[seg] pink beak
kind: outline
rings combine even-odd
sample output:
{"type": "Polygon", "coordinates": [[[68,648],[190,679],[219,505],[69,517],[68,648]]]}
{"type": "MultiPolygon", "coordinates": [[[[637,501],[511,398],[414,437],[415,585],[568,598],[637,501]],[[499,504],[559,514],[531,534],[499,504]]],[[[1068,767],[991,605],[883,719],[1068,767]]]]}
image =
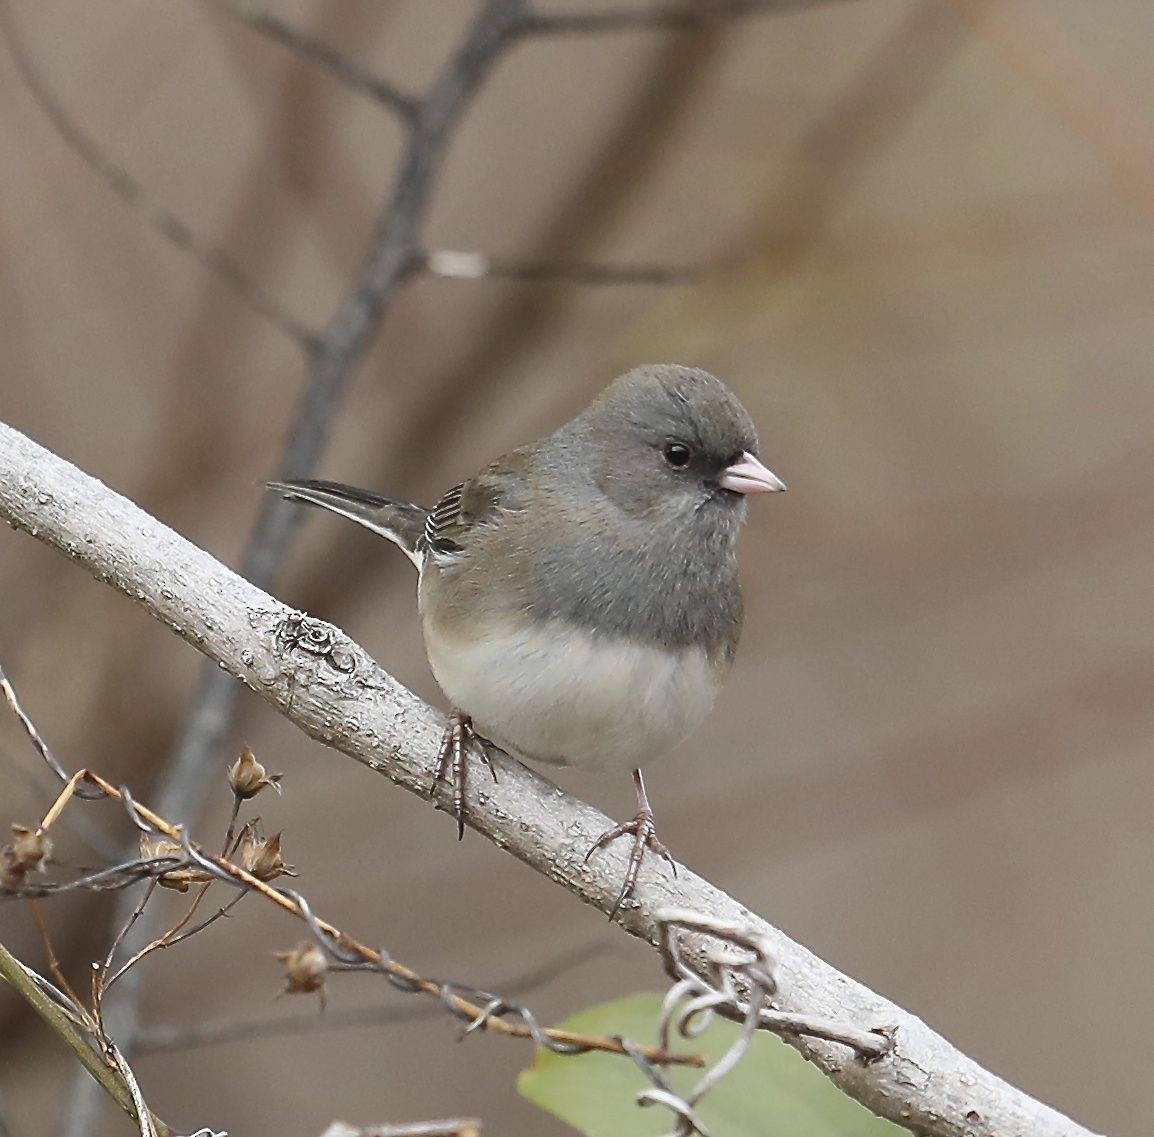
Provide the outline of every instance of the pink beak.
{"type": "Polygon", "coordinates": [[[745,451],[738,460],[724,470],[718,484],[728,490],[742,494],[769,492],[780,492],[786,490],[786,484],[766,467],[751,453],[745,451]]]}

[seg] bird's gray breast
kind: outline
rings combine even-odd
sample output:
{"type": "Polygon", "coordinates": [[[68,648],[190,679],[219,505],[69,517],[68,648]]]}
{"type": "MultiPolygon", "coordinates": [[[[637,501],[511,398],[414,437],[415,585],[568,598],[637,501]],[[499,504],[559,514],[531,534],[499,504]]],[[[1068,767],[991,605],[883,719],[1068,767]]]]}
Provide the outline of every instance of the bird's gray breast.
{"type": "Polygon", "coordinates": [[[673,648],[703,647],[711,656],[731,656],[741,625],[741,598],[737,575],[734,543],[739,517],[707,517],[698,512],[689,524],[651,529],[640,523],[597,534],[585,533],[580,540],[558,540],[549,544],[536,562],[529,582],[528,601],[536,617],[565,621],[588,631],[643,644],[673,648]]]}

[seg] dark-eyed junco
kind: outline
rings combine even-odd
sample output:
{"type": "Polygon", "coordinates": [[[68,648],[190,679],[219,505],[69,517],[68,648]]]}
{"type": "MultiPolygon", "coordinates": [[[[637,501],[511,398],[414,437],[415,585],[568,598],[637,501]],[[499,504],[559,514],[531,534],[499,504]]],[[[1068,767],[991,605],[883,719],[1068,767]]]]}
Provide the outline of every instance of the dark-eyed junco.
{"type": "Polygon", "coordinates": [[[629,867],[615,910],[632,893],[646,848],[668,855],[658,840],[639,767],[665,753],[704,720],[733,659],[743,616],[734,549],[748,494],[784,490],[786,485],[758,461],[756,431],[744,407],[724,384],[705,371],[663,364],[642,366],[619,377],[581,414],[541,441],[513,451],[447,492],[432,510],[337,483],[310,481],[270,483],[286,496],[342,514],[397,543],[418,568],[420,609],[427,653],[435,677],[453,705],[438,776],[452,772],[454,811],[462,825],[464,757],[474,733],[532,762],[633,772],[638,814],[597,839],[589,853],[624,834],[634,838],[629,867]]]}

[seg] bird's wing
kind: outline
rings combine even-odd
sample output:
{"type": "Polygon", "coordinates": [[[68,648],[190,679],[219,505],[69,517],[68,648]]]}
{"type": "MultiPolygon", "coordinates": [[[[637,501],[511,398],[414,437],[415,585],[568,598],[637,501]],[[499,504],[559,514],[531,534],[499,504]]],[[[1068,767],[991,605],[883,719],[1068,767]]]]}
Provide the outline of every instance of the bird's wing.
{"type": "Polygon", "coordinates": [[[471,542],[481,530],[488,529],[497,524],[504,515],[524,509],[528,496],[528,487],[520,471],[511,465],[496,462],[476,476],[451,488],[442,497],[428,514],[424,523],[423,546],[439,559],[452,559],[467,553],[471,542]]]}

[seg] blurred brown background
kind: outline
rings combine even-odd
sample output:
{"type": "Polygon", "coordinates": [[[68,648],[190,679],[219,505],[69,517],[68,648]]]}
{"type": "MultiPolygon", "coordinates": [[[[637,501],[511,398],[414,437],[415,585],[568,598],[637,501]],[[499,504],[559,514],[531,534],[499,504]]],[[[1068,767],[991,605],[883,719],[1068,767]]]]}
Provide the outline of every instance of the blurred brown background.
{"type": "MultiPolygon", "coordinates": [[[[761,424],[764,455],[791,491],[755,507],[741,547],[749,613],[737,671],[708,726],[649,777],[664,836],[681,858],[826,958],[920,1015],[993,1070],[1103,1133],[1148,1134],[1153,1006],[1154,495],[1154,76],[1154,8],[1145,2],[859,0],[689,33],[647,32],[528,41],[506,56],[474,102],[438,181],[428,245],[532,258],[714,267],[702,283],[679,288],[417,279],[402,291],[349,392],[319,474],[429,501],[488,457],[560,424],[619,369],[657,358],[704,366],[728,379],[761,424]]],[[[126,494],[225,561],[236,565],[306,373],[299,349],[220,279],[159,236],[64,144],[21,78],[7,44],[0,52],[0,416],[126,494]]],[[[395,121],[317,67],[205,4],[18,0],[8,8],[30,60],[101,149],[198,234],[222,247],[303,323],[322,328],[361,265],[402,139],[395,121]]],[[[655,956],[476,836],[457,845],[450,820],[300,735],[248,695],[221,769],[242,740],[286,780],[283,800],[259,802],[321,913],[428,973],[496,987],[584,942],[607,950],[527,998],[546,1019],[662,980],[655,956]]],[[[515,1096],[514,1075],[532,1056],[524,1044],[484,1036],[456,1046],[453,1025],[434,1013],[414,1022],[275,1038],[142,1057],[136,1067],[161,1117],[243,1133],[318,1134],[334,1116],[364,1123],[475,1113],[493,1133],[563,1132],[515,1096]]],[[[192,696],[200,657],[143,613],[25,535],[0,533],[0,659],[63,760],[127,780],[147,799],[192,696]]],[[[342,624],[400,678],[436,701],[416,626],[411,568],[394,549],[338,520],[310,514],[277,589],[282,598],[342,624]]],[[[149,963],[142,1014],[150,1025],[301,1010],[293,1000],[271,1003],[280,981],[271,953],[295,943],[298,929],[251,903],[223,926],[149,963]]],[[[269,8],[407,88],[419,91],[461,38],[471,3],[280,0],[269,8]]],[[[70,1058],[0,990],[0,1103],[14,1135],[52,1133],[74,1069],[70,1058]]],[[[51,798],[49,780],[8,716],[0,716],[0,822],[31,820],[51,798]]],[[[91,897],[47,906],[55,939],[76,976],[106,945],[98,920],[112,902],[91,897]]],[[[563,783],[618,816],[630,808],[628,783],[565,776],[563,783]]],[[[332,1005],[413,1003],[364,977],[333,982],[332,1005]]],[[[0,937],[42,963],[26,909],[0,909],[0,937]]],[[[222,826],[228,800],[221,780],[203,831],[222,826]]],[[[90,807],[88,825],[124,833],[110,808],[90,807]]],[[[99,1133],[128,1133],[126,1119],[105,1112],[99,1133]]]]}

